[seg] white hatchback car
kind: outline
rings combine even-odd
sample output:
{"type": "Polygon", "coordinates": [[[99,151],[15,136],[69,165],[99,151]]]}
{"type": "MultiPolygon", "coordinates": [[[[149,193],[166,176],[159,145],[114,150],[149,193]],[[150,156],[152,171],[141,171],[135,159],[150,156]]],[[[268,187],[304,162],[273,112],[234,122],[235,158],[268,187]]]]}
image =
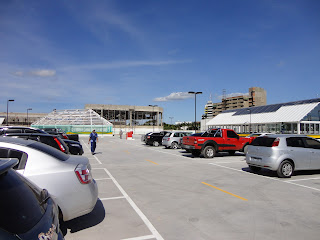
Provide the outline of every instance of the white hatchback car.
{"type": "Polygon", "coordinates": [[[31,140],[27,140],[18,138],[12,138],[0,137],[0,158],[16,158],[20,161],[14,168],[21,174],[36,184],[41,188],[47,189],[59,207],[60,213],[65,221],[84,215],[91,212],[95,206],[98,198],[98,188],[96,183],[91,174],[91,167],[88,158],[82,156],[68,155],[52,147],[42,143],[31,140]]]}

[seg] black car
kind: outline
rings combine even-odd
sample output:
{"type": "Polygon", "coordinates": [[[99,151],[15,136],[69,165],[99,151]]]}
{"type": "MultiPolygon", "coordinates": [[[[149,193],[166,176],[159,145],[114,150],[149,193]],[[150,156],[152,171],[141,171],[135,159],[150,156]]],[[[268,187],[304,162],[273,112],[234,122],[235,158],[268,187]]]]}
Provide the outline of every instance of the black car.
{"type": "Polygon", "coordinates": [[[153,133],[149,135],[146,136],[146,141],[145,141],[147,145],[160,146],[162,143],[162,139],[168,131],[162,131],[159,133],[153,133]]]}
{"type": "Polygon", "coordinates": [[[60,230],[59,219],[59,212],[57,206],[46,189],[42,190],[11,168],[18,164],[18,159],[0,159],[0,239],[12,240],[11,239],[19,240],[40,239],[63,240],[63,236],[60,230]]]}
{"type": "Polygon", "coordinates": [[[77,134],[66,134],[62,129],[58,128],[43,128],[40,130],[42,130],[50,134],[55,135],[59,135],[63,140],[66,139],[72,140],[75,141],[79,141],[79,135],[77,134]]]}
{"type": "Polygon", "coordinates": [[[46,132],[36,128],[25,127],[17,126],[6,126],[4,127],[0,127],[0,135],[15,133],[46,133],[46,132]]]}
{"type": "Polygon", "coordinates": [[[48,145],[53,147],[67,154],[69,153],[69,148],[65,142],[58,136],[56,135],[52,135],[45,133],[8,133],[1,136],[5,137],[22,138],[28,140],[28,139],[36,141],[41,142],[48,145]]]}

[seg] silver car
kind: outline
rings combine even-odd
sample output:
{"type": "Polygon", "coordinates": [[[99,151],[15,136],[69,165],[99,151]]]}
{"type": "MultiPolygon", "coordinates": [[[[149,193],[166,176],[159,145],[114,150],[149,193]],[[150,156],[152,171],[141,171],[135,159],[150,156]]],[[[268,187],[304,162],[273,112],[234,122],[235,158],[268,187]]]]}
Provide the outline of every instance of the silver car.
{"type": "Polygon", "coordinates": [[[320,141],[304,135],[298,135],[276,134],[274,135],[268,135],[256,138],[248,148],[248,151],[246,157],[246,161],[249,167],[252,171],[256,172],[263,168],[269,169],[277,172],[278,177],[290,178],[294,171],[301,170],[313,170],[320,169],[320,141]]]}
{"type": "Polygon", "coordinates": [[[168,132],[162,139],[162,145],[168,148],[176,149],[181,147],[181,141],[184,136],[188,136],[192,134],[191,133],[183,132],[168,132]]]}
{"type": "Polygon", "coordinates": [[[0,158],[16,158],[20,161],[14,168],[19,173],[30,180],[41,188],[47,189],[57,204],[65,221],[84,215],[91,212],[95,206],[98,196],[98,190],[97,185],[91,174],[91,167],[88,158],[82,156],[68,155],[52,147],[42,143],[31,140],[27,140],[19,138],[0,137],[0,158]]]}

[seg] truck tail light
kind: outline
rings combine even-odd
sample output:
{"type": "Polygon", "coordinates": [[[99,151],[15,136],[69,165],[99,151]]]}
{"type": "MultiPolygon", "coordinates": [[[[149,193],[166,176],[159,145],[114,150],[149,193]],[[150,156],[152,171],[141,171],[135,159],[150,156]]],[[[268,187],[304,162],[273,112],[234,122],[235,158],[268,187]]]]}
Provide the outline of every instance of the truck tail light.
{"type": "Polygon", "coordinates": [[[194,144],[197,144],[197,139],[194,139],[194,144]]]}
{"type": "Polygon", "coordinates": [[[63,152],[67,151],[66,150],[60,141],[55,137],[54,138],[54,139],[58,145],[61,151],[63,152]]]}
{"type": "Polygon", "coordinates": [[[84,164],[79,164],[74,171],[75,171],[76,176],[77,176],[79,181],[83,184],[87,184],[91,182],[92,181],[92,177],[89,169],[88,166],[82,165],[84,164]]]}
{"type": "Polygon", "coordinates": [[[272,146],[273,147],[275,147],[279,145],[280,140],[281,139],[277,138],[273,141],[272,146]]]}

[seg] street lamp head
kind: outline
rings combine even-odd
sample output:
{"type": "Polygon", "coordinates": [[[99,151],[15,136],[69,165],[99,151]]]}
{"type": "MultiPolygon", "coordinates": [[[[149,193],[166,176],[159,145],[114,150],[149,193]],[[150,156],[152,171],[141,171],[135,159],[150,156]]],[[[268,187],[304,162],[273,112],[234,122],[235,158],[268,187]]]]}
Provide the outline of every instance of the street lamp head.
{"type": "Polygon", "coordinates": [[[8,102],[10,101],[14,101],[14,99],[9,99],[8,102]]]}
{"type": "Polygon", "coordinates": [[[189,91],[188,94],[195,94],[195,92],[193,91],[189,91]]]}
{"type": "Polygon", "coordinates": [[[202,92],[197,92],[194,94],[202,94],[202,92]]]}
{"type": "Polygon", "coordinates": [[[28,108],[27,110],[32,110],[32,108],[28,108]]]}

